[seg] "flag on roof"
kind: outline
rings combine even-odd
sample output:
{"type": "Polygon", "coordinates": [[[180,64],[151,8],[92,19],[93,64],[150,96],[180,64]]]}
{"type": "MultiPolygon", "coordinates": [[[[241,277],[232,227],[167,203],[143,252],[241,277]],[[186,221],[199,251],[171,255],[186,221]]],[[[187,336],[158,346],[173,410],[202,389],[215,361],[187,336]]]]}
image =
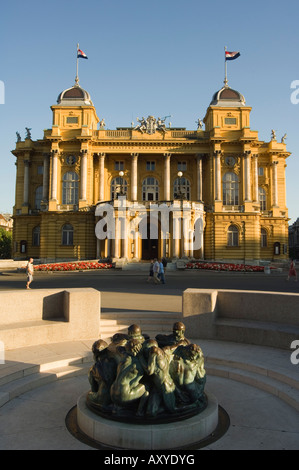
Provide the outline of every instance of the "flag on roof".
{"type": "Polygon", "coordinates": [[[240,55],[240,52],[238,52],[234,51],[234,52],[225,51],[225,60],[233,60],[237,59],[240,55]]]}
{"type": "Polygon", "coordinates": [[[79,58],[81,58],[88,59],[87,55],[80,49],[78,49],[77,56],[79,58]]]}

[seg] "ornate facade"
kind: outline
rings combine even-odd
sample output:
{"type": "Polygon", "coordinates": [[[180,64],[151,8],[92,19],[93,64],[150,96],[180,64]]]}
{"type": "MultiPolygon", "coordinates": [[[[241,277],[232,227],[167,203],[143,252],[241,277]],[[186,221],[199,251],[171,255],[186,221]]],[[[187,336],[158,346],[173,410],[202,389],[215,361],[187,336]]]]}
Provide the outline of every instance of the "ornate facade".
{"type": "Polygon", "coordinates": [[[138,119],[137,127],[107,130],[103,118],[100,122],[88,92],[77,84],[59,94],[56,106],[52,105],[53,123],[40,140],[33,141],[29,129],[23,141],[19,135],[13,154],[16,158],[16,191],[14,211],[14,259],[21,259],[30,256],[46,261],[109,258],[136,261],[165,256],[170,259],[184,257],[221,261],[254,262],[261,260],[280,260],[287,258],[288,230],[285,175],[286,159],[289,155],[283,137],[279,143],[273,130],[270,142],[259,141],[258,132],[250,128],[250,108],[241,94],[226,85],[214,94],[203,121],[198,120],[198,130],[166,127],[165,119],[151,117],[138,119]],[[162,225],[166,214],[168,223],[162,225]]]}

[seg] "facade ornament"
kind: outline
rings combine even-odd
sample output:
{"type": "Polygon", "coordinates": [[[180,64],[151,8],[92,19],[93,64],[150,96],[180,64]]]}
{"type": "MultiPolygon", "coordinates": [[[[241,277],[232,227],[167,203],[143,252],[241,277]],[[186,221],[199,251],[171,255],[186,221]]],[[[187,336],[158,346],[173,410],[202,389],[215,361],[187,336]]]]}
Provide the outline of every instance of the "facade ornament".
{"type": "Polygon", "coordinates": [[[21,141],[21,137],[19,133],[20,132],[16,132],[17,140],[17,142],[20,142],[21,141]]]}
{"type": "Polygon", "coordinates": [[[197,130],[201,130],[203,127],[203,122],[199,117],[196,122],[197,126],[197,130]]]}
{"type": "Polygon", "coordinates": [[[271,132],[271,140],[276,140],[276,131],[272,129],[271,132]]]}
{"type": "Polygon", "coordinates": [[[99,123],[100,127],[100,129],[106,128],[104,127],[106,126],[104,118],[100,121],[100,125],[99,123]]]}
{"type": "Polygon", "coordinates": [[[24,138],[29,139],[31,139],[31,131],[30,133],[31,129],[32,128],[26,128],[28,127],[25,128],[26,132],[26,137],[24,138]]]}
{"type": "Polygon", "coordinates": [[[142,133],[146,133],[150,135],[154,134],[157,131],[161,131],[164,133],[166,132],[166,128],[165,121],[168,116],[167,116],[163,119],[159,117],[157,119],[153,116],[149,116],[146,120],[143,116],[142,119],[136,118],[139,123],[134,129],[134,130],[138,130],[142,133]]]}
{"type": "Polygon", "coordinates": [[[285,143],[285,141],[287,136],[286,132],[281,139],[281,143],[285,143]]]}

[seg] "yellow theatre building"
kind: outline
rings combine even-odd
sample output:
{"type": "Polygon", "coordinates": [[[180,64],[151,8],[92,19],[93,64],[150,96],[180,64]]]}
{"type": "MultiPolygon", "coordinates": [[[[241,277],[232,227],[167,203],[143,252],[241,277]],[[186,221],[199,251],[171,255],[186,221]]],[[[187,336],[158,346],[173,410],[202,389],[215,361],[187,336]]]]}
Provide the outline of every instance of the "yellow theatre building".
{"type": "Polygon", "coordinates": [[[107,130],[103,119],[98,117],[90,96],[76,81],[74,86],[60,93],[56,104],[50,107],[53,113],[52,128],[45,130],[42,139],[32,141],[29,128],[23,141],[20,136],[12,153],[16,158],[16,185],[13,234],[14,259],[24,259],[31,256],[44,262],[107,258],[129,262],[146,260],[156,257],[165,257],[169,259],[192,258],[201,260],[256,263],[260,261],[281,260],[288,258],[288,213],[286,205],[286,185],[285,174],[286,160],[289,155],[283,138],[279,142],[273,130],[268,142],[259,140],[258,132],[250,128],[251,107],[247,106],[243,95],[226,84],[214,94],[202,122],[198,121],[198,129],[173,128],[162,119],[151,115],[137,120],[137,126],[107,130]]]}

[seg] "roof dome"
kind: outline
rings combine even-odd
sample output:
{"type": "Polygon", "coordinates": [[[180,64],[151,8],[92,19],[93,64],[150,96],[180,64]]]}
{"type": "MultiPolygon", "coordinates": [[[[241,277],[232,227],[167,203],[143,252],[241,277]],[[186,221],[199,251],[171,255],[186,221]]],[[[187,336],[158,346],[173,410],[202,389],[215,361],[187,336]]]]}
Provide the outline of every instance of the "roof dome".
{"type": "Polygon", "coordinates": [[[87,105],[93,105],[89,93],[78,85],[76,83],[74,86],[61,92],[58,97],[57,102],[60,105],[74,106],[87,105]]]}
{"type": "Polygon", "coordinates": [[[226,85],[225,86],[215,93],[210,104],[211,106],[236,107],[244,106],[245,104],[245,99],[243,95],[237,91],[232,89],[226,85]]]}

